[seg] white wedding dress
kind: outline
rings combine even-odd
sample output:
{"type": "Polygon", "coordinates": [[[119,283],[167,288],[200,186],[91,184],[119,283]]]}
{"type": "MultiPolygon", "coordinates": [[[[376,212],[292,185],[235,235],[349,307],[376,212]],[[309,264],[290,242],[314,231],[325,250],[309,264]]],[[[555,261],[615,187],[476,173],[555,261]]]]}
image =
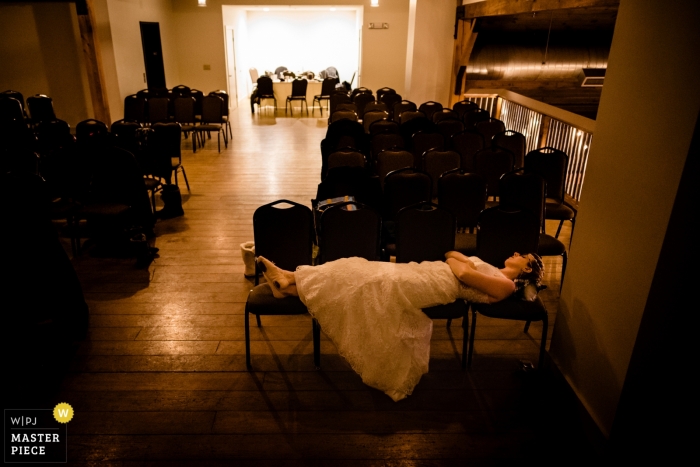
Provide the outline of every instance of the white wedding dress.
{"type": "MultiPolygon", "coordinates": [[[[370,262],[361,258],[346,258],[316,266],[301,266],[295,272],[296,284],[300,298],[344,357],[367,385],[380,389],[396,401],[410,395],[420,379],[428,370],[432,321],[420,309],[441,304],[453,303],[459,297],[475,302],[488,302],[487,295],[464,285],[456,278],[445,262],[430,262],[399,264],[387,262],[370,262]]],[[[472,256],[478,271],[494,275],[502,275],[498,269],[472,256]]]]}

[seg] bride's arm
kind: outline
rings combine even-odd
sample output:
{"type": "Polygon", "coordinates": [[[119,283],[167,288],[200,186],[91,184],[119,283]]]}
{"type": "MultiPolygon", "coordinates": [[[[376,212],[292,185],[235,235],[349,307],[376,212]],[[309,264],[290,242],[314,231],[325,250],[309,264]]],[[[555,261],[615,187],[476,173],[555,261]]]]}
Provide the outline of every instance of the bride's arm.
{"type": "Polygon", "coordinates": [[[486,294],[495,302],[502,300],[510,296],[515,290],[515,285],[512,280],[504,277],[500,277],[484,274],[472,268],[466,263],[453,258],[448,258],[446,262],[450,267],[455,276],[463,283],[486,294]]]}
{"type": "Polygon", "coordinates": [[[472,269],[476,269],[476,266],[474,264],[468,257],[461,253],[457,251],[450,251],[445,254],[446,259],[450,259],[451,258],[458,261],[468,264],[472,269]]]}

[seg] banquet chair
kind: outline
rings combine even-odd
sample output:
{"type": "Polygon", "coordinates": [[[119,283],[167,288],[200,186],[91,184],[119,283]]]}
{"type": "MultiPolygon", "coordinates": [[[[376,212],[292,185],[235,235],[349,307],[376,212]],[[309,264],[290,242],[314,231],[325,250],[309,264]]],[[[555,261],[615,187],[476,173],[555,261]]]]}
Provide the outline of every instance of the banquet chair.
{"type": "Polygon", "coordinates": [[[381,150],[376,156],[375,165],[375,172],[379,178],[380,183],[383,189],[386,176],[393,171],[405,168],[413,168],[414,160],[414,156],[409,152],[400,148],[381,150]]]}
{"type": "Polygon", "coordinates": [[[381,101],[383,96],[386,94],[390,94],[391,93],[396,94],[396,91],[393,89],[388,87],[384,87],[379,89],[376,91],[377,101],[381,101]]]}
{"type": "Polygon", "coordinates": [[[5,98],[9,98],[16,99],[20,104],[23,117],[21,118],[27,119],[27,111],[23,94],[21,92],[12,90],[7,90],[0,93],[0,99],[5,98]]]}
{"type": "Polygon", "coordinates": [[[563,284],[568,258],[568,254],[565,245],[557,239],[545,233],[545,220],[546,182],[538,173],[516,170],[502,176],[499,182],[500,204],[506,208],[519,209],[526,209],[535,214],[540,224],[540,230],[538,248],[536,252],[541,256],[562,256],[562,270],[560,280],[560,291],[563,284]]]}
{"type": "Polygon", "coordinates": [[[478,109],[479,108],[477,104],[471,101],[467,100],[463,100],[458,102],[453,105],[452,110],[457,113],[459,119],[462,120],[465,113],[469,111],[478,109]]]}
{"type": "MultiPolygon", "coordinates": [[[[539,237],[539,223],[535,215],[528,210],[506,210],[501,207],[495,207],[484,210],[479,217],[477,228],[477,255],[481,260],[497,267],[502,267],[505,260],[516,252],[529,253],[537,250],[539,237]]],[[[527,333],[531,322],[541,321],[543,327],[541,336],[538,365],[538,369],[542,368],[545,351],[548,326],[548,315],[544,304],[538,295],[533,301],[523,300],[516,296],[512,296],[499,302],[489,304],[477,303],[470,303],[472,314],[472,321],[469,339],[469,348],[467,365],[471,367],[477,320],[477,314],[493,318],[525,321],[524,332],[527,333]]]]}
{"type": "Polygon", "coordinates": [[[375,209],[362,203],[356,202],[345,202],[331,206],[324,210],[320,217],[319,234],[319,264],[342,258],[358,257],[373,261],[379,260],[380,252],[381,216],[375,209]]]}
{"type": "Polygon", "coordinates": [[[461,168],[469,172],[473,172],[475,165],[475,161],[474,157],[478,151],[484,148],[484,140],[482,135],[474,129],[472,128],[456,134],[451,137],[449,146],[460,154],[461,158],[461,168]]]}
{"type": "MultiPolygon", "coordinates": [[[[447,147],[450,144],[452,136],[453,136],[464,131],[464,124],[460,121],[456,119],[445,119],[435,122],[435,130],[443,135],[447,147]]],[[[442,115],[439,113],[437,113],[433,116],[442,115]]]]}
{"type": "Polygon", "coordinates": [[[362,167],[340,166],[329,169],[325,179],[317,186],[316,200],[323,200],[347,196],[353,196],[355,201],[362,203],[378,210],[381,209],[382,192],[378,177],[372,176],[362,167]]]}
{"type": "Polygon", "coordinates": [[[488,111],[481,109],[477,107],[476,109],[467,110],[463,115],[462,119],[466,127],[474,127],[479,122],[490,120],[491,116],[488,111]]]}
{"type": "Polygon", "coordinates": [[[344,92],[332,92],[329,103],[329,115],[332,115],[337,110],[337,106],[342,103],[347,103],[352,104],[352,101],[348,95],[344,92]]]}
{"type": "Polygon", "coordinates": [[[200,134],[200,140],[203,146],[205,141],[204,132],[209,135],[213,131],[217,132],[217,136],[218,152],[220,153],[220,147],[222,132],[223,130],[223,138],[226,149],[228,144],[228,138],[224,116],[224,101],[220,96],[214,95],[208,95],[203,98],[202,103],[202,110],[201,123],[193,128],[194,131],[200,134]]]}
{"type": "Polygon", "coordinates": [[[566,175],[568,168],[568,155],[562,151],[551,147],[544,147],[529,152],[525,157],[525,171],[539,174],[545,180],[547,188],[545,210],[545,219],[558,220],[560,221],[554,238],[558,238],[564,221],[570,221],[572,225],[572,235],[576,217],[576,212],[564,203],[566,175]]]}
{"type": "Polygon", "coordinates": [[[392,118],[394,122],[399,123],[401,122],[401,114],[405,111],[417,111],[417,107],[415,103],[408,100],[403,100],[396,103],[392,109],[393,115],[392,113],[392,118]]]}
{"type": "Polygon", "coordinates": [[[371,125],[375,122],[382,120],[388,120],[389,114],[385,111],[374,110],[366,111],[364,115],[362,124],[364,129],[365,133],[369,134],[369,130],[371,125]]]}
{"type": "Polygon", "coordinates": [[[108,126],[104,123],[95,119],[88,119],[80,122],[76,125],[75,135],[77,144],[82,145],[88,144],[95,145],[104,145],[108,144],[109,134],[108,126]]]}
{"type": "Polygon", "coordinates": [[[366,159],[363,154],[351,148],[344,148],[329,155],[327,164],[328,170],[338,167],[359,167],[364,168],[366,164],[366,159]]]}
{"type": "MultiPolygon", "coordinates": [[[[193,153],[196,152],[198,136],[203,136],[196,129],[195,98],[190,96],[184,97],[176,97],[173,99],[174,121],[181,125],[182,132],[186,138],[191,132],[192,136],[192,147],[193,153]]],[[[204,141],[201,141],[201,145],[203,145],[204,141]]]]}
{"type": "Polygon", "coordinates": [[[133,121],[140,123],[146,123],[146,99],[138,94],[134,94],[124,97],[124,120],[133,121]]]}
{"type": "Polygon", "coordinates": [[[490,118],[491,119],[480,121],[475,124],[475,128],[482,134],[487,145],[488,146],[492,145],[492,140],[493,136],[506,130],[504,122],[498,119],[490,118]]]}
{"type": "Polygon", "coordinates": [[[458,113],[451,109],[448,108],[444,108],[440,110],[433,113],[432,119],[435,123],[439,123],[440,121],[447,120],[457,120],[461,121],[460,117],[459,117],[458,113]]]}
{"type": "Polygon", "coordinates": [[[403,98],[400,94],[393,93],[389,93],[383,95],[380,101],[384,103],[387,107],[390,117],[388,118],[393,119],[393,112],[394,106],[398,103],[402,102],[403,98]]]}
{"type": "Polygon", "coordinates": [[[292,104],[295,100],[300,102],[300,113],[303,112],[303,108],[304,104],[306,107],[307,117],[308,115],[308,106],[306,94],[307,93],[308,81],[305,79],[296,79],[292,82],[291,89],[291,95],[287,96],[285,106],[285,113],[286,115],[288,105],[293,117],[293,109],[292,104]]]}
{"type": "MultiPolygon", "coordinates": [[[[310,208],[294,202],[282,199],[262,206],[256,209],[253,215],[254,240],[256,258],[262,256],[276,264],[280,268],[293,271],[300,265],[312,265],[313,223],[313,215],[310,208]]],[[[252,370],[250,346],[250,314],[255,315],[258,328],[262,326],[260,317],[278,315],[287,316],[308,314],[308,310],[299,297],[291,296],[280,299],[273,297],[269,283],[259,283],[260,268],[256,260],[256,272],[254,286],[247,297],[244,317],[246,360],[246,367],[252,370]]],[[[312,330],[314,353],[314,366],[320,368],[320,328],[316,320],[312,318],[312,330]]]]}
{"type": "Polygon", "coordinates": [[[523,134],[512,130],[508,130],[496,133],[492,138],[492,147],[505,149],[513,153],[514,159],[514,168],[520,168],[524,167],[524,160],[526,149],[526,139],[523,134]]]}
{"type": "Polygon", "coordinates": [[[229,137],[233,136],[230,122],[229,107],[230,107],[229,102],[229,94],[224,90],[217,90],[209,93],[209,95],[215,95],[221,97],[224,102],[223,109],[223,119],[227,129],[229,137]]]}
{"type": "MultiPolygon", "coordinates": [[[[446,252],[453,250],[455,240],[455,217],[451,212],[430,202],[422,202],[402,208],[396,215],[396,263],[403,263],[429,261],[444,261],[446,252]]],[[[458,299],[452,303],[425,308],[423,312],[432,319],[446,319],[448,329],[453,319],[463,318],[462,323],[463,329],[461,362],[462,368],[466,368],[466,361],[468,336],[467,303],[462,299],[458,299]]]]}
{"type": "Polygon", "coordinates": [[[400,133],[407,143],[410,144],[413,136],[418,132],[435,133],[435,126],[433,122],[429,120],[420,112],[405,111],[402,115],[402,120],[404,120],[400,125],[399,129],[400,133]],[[404,119],[408,114],[415,114],[410,117],[412,118],[404,119]]]}
{"type": "Polygon", "coordinates": [[[423,153],[422,158],[421,165],[423,169],[432,179],[432,183],[431,198],[436,198],[438,194],[438,181],[441,175],[447,171],[460,168],[460,155],[454,151],[435,149],[430,149],[423,153]]]}
{"type": "Polygon", "coordinates": [[[437,112],[443,109],[442,104],[434,101],[429,101],[421,104],[418,108],[419,111],[423,112],[428,119],[432,121],[433,119],[433,115],[437,112]]]}
{"type": "Polygon", "coordinates": [[[40,94],[35,95],[27,98],[27,107],[28,107],[32,123],[37,124],[41,122],[55,120],[56,116],[54,111],[52,99],[48,96],[40,94]]]}
{"type": "Polygon", "coordinates": [[[367,113],[373,111],[382,111],[387,113],[388,115],[388,110],[387,106],[384,102],[378,101],[373,101],[368,103],[367,103],[365,107],[365,113],[367,113]]]}
{"type": "Polygon", "coordinates": [[[513,170],[513,155],[508,151],[501,149],[494,149],[486,148],[477,152],[474,157],[474,172],[485,178],[487,185],[488,196],[493,198],[494,202],[499,195],[499,181],[502,175],[513,170]]]}
{"type": "MultiPolygon", "coordinates": [[[[358,116],[356,112],[352,110],[346,110],[340,109],[333,112],[330,117],[330,123],[345,119],[353,121],[358,121],[358,116]]],[[[339,105],[345,105],[344,103],[339,105]]]]}
{"type": "Polygon", "coordinates": [[[255,90],[251,98],[251,110],[254,114],[254,104],[258,104],[259,109],[263,108],[262,107],[262,101],[266,99],[273,99],[275,110],[277,107],[277,101],[274,92],[273,84],[272,79],[268,76],[262,75],[257,80],[257,85],[255,90]]]}
{"type": "Polygon", "coordinates": [[[400,136],[400,127],[396,122],[384,119],[380,119],[373,122],[369,126],[369,134],[370,138],[374,137],[375,135],[385,133],[389,133],[396,134],[400,136]]]}
{"type": "Polygon", "coordinates": [[[169,105],[169,98],[165,97],[149,97],[147,101],[147,122],[152,125],[161,122],[166,122],[170,120],[169,105]]]}
{"type": "Polygon", "coordinates": [[[375,102],[375,97],[370,93],[365,92],[361,92],[354,95],[352,98],[353,102],[357,107],[358,118],[362,119],[366,110],[365,110],[367,105],[372,102],[375,102]]]}
{"type": "Polygon", "coordinates": [[[378,154],[385,150],[398,149],[405,149],[405,143],[403,139],[399,134],[390,132],[376,134],[371,136],[370,145],[370,154],[372,163],[376,162],[376,158],[378,154]]]}
{"type": "Polygon", "coordinates": [[[5,124],[5,123],[17,120],[24,120],[25,118],[21,102],[16,98],[0,95],[0,124],[5,124]]]}
{"type": "Polygon", "coordinates": [[[468,173],[461,169],[453,169],[442,174],[438,180],[438,205],[455,214],[457,231],[454,249],[468,256],[473,256],[476,252],[476,236],[474,232],[480,213],[485,209],[487,193],[486,181],[479,174],[468,173]]]}
{"type": "Polygon", "coordinates": [[[433,150],[437,150],[441,151],[445,149],[444,137],[439,133],[427,130],[421,130],[413,134],[409,140],[409,147],[415,158],[415,166],[424,169],[423,162],[423,155],[426,151],[433,150]]]}
{"type": "Polygon", "coordinates": [[[339,78],[331,78],[325,77],[322,82],[320,94],[314,96],[312,103],[312,115],[315,111],[315,103],[318,102],[319,107],[322,117],[323,113],[322,101],[327,101],[329,106],[331,97],[335,88],[335,85],[339,83],[339,78]]]}
{"type": "Polygon", "coordinates": [[[178,85],[174,87],[171,89],[172,95],[173,98],[178,97],[190,97],[191,95],[191,88],[185,85],[178,85]]]}
{"type": "Polygon", "coordinates": [[[181,127],[179,123],[173,122],[164,123],[155,123],[152,127],[152,131],[148,139],[148,148],[152,155],[155,169],[154,174],[165,179],[169,185],[171,182],[171,175],[174,171],[175,184],[179,186],[178,179],[178,172],[182,172],[188,191],[190,191],[190,187],[182,161],[181,152],[181,127]]]}

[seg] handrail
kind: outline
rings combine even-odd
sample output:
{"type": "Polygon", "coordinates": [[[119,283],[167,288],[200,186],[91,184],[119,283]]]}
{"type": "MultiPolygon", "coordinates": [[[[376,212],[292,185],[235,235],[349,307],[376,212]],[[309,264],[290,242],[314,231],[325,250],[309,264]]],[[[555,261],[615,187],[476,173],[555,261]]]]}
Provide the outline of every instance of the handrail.
{"type": "Polygon", "coordinates": [[[569,157],[565,188],[568,202],[576,208],[579,201],[588,158],[588,154],[596,121],[504,89],[470,89],[464,94],[464,98],[475,102],[482,108],[489,111],[492,117],[502,120],[508,130],[518,131],[525,136],[527,151],[547,146],[556,148],[565,152],[569,157]]]}

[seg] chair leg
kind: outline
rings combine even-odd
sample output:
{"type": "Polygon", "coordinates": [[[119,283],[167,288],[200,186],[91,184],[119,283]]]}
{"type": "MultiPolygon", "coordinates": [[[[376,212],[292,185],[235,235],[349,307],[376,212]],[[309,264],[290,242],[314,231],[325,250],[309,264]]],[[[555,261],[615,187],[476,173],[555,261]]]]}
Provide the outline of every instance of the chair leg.
{"type": "Polygon", "coordinates": [[[560,220],[560,222],[557,229],[555,236],[555,238],[558,238],[559,235],[563,225],[564,221],[565,220],[560,220]]]}
{"type": "Polygon", "coordinates": [[[563,286],[564,278],[567,264],[568,260],[568,254],[565,250],[562,256],[562,261],[563,259],[562,268],[562,272],[560,282],[560,295],[563,286]]]}
{"type": "Polygon", "coordinates": [[[543,317],[541,344],[540,345],[540,351],[538,363],[538,370],[541,369],[544,361],[544,357],[546,348],[546,343],[548,328],[548,317],[545,313],[544,319],[543,317]]]}
{"type": "Polygon", "coordinates": [[[466,357],[468,349],[468,344],[467,346],[468,338],[468,333],[469,329],[468,320],[468,311],[463,318],[462,324],[463,330],[463,337],[462,354],[461,363],[462,369],[466,369],[467,363],[467,359],[466,357]]]}
{"type": "Polygon", "coordinates": [[[188,192],[191,191],[190,188],[189,184],[184,167],[182,166],[180,166],[181,172],[182,170],[183,177],[185,181],[188,192]]]}
{"type": "Polygon", "coordinates": [[[261,320],[259,315],[256,315],[257,326],[260,327],[261,327],[261,320]]]}
{"type": "MultiPolygon", "coordinates": [[[[251,361],[250,356],[250,341],[249,318],[249,314],[248,310],[245,310],[244,317],[245,339],[246,361],[246,366],[248,370],[252,369],[251,361]]],[[[257,314],[256,317],[259,321],[259,317],[257,314]]]]}
{"type": "Polygon", "coordinates": [[[220,154],[220,143],[221,137],[221,133],[220,130],[217,134],[218,151],[220,154]]]}
{"type": "Polygon", "coordinates": [[[452,319],[450,318],[448,318],[446,324],[446,328],[448,328],[449,329],[451,325],[452,319]]]}
{"type": "Polygon", "coordinates": [[[314,363],[317,370],[320,369],[320,357],[321,353],[320,342],[320,326],[317,320],[314,318],[312,321],[312,333],[313,337],[314,357],[314,363]]]}
{"type": "Polygon", "coordinates": [[[476,325],[476,317],[477,313],[476,310],[472,309],[472,324],[470,332],[469,342],[468,353],[467,367],[470,368],[471,366],[473,352],[474,346],[475,331],[476,325]]]}
{"type": "Polygon", "coordinates": [[[528,331],[531,323],[532,322],[528,320],[527,322],[526,320],[526,323],[524,327],[524,331],[522,332],[527,333],[528,331]]]}

